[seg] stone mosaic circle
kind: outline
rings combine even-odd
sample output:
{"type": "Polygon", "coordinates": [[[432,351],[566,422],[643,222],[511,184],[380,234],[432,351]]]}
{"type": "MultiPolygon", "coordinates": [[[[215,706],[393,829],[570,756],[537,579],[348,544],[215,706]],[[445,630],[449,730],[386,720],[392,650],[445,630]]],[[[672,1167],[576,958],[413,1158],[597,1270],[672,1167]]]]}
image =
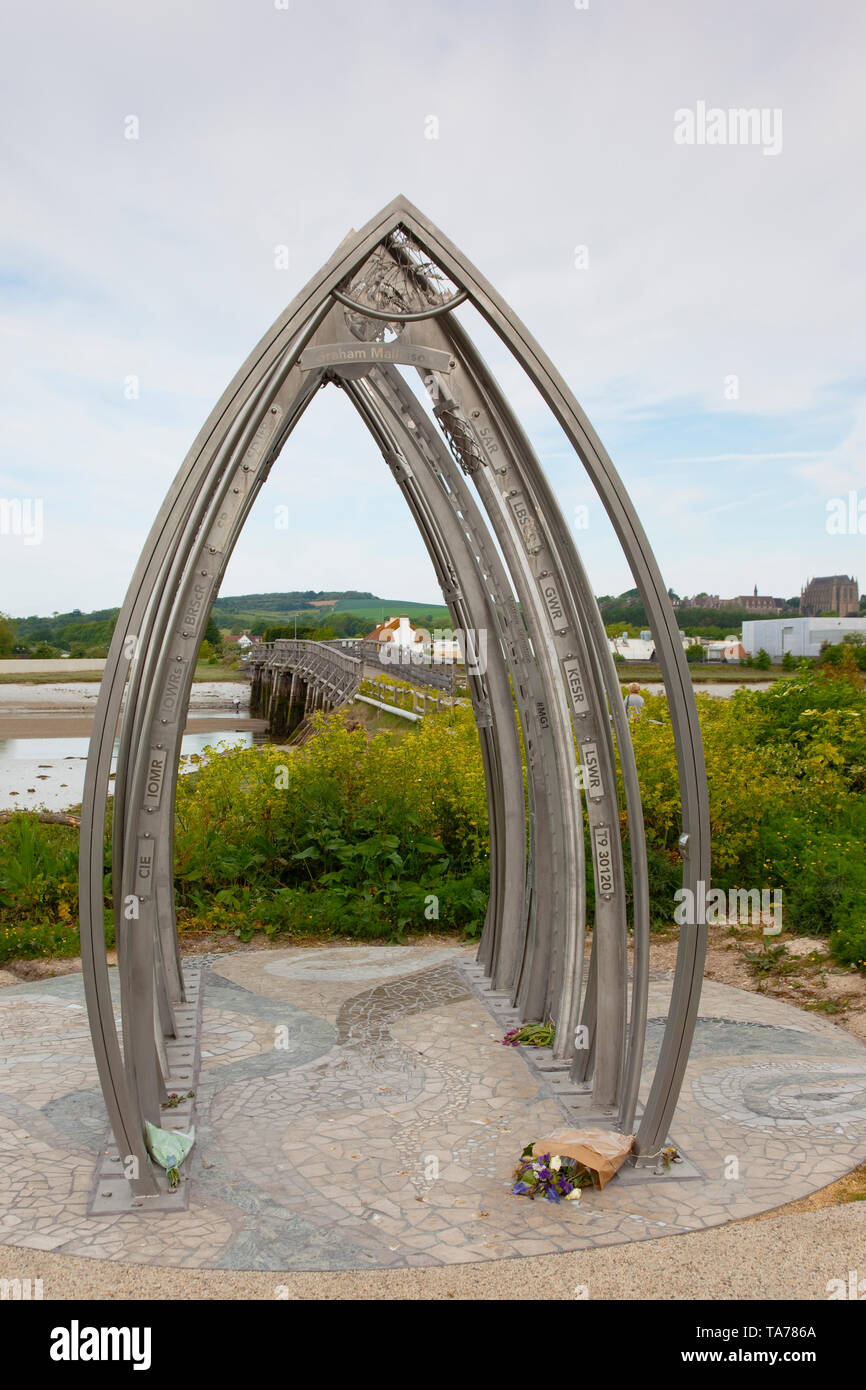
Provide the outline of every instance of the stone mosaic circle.
{"type": "MultiPolygon", "coordinates": [[[[279,1270],[380,1268],[464,1263],[584,1249],[708,1227],[766,1210],[825,1186],[854,1167],[866,1149],[866,1047],[834,1025],[764,997],[707,982],[692,1057],[670,1137],[686,1158],[685,1176],[629,1167],[604,1189],[558,1205],[511,1196],[510,1175],[523,1146],[571,1117],[544,1072],[520,1050],[501,1046],[502,1028],[473,986],[472,953],[459,946],[343,946],[248,952],[205,958],[202,1051],[196,1144],[187,1162],[188,1210],[87,1216],[97,1157],[107,1146],[107,1123],[92,1056],[80,974],[0,990],[0,1242],[102,1259],[190,1267],[279,1270]]],[[[651,981],[645,1086],[661,1039],[671,984],[667,976],[651,981]]]]}

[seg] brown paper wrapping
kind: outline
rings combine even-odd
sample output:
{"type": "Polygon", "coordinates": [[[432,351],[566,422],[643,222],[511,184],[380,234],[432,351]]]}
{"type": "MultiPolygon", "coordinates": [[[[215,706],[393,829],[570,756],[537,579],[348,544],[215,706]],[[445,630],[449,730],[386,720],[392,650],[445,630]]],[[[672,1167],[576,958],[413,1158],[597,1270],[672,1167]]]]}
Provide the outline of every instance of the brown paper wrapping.
{"type": "Polygon", "coordinates": [[[622,1165],[632,1149],[635,1136],[631,1134],[625,1135],[615,1131],[596,1129],[579,1129],[563,1128],[553,1132],[533,1144],[532,1156],[536,1158],[544,1154],[566,1156],[575,1159],[591,1171],[595,1187],[601,1189],[606,1185],[622,1165]]]}

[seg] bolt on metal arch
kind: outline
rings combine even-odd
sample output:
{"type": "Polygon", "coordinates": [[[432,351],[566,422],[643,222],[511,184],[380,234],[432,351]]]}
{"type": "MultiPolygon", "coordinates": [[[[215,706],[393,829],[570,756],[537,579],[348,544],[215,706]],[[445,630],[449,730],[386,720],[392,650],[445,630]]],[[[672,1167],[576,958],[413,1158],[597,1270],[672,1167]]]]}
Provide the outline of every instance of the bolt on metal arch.
{"type": "MultiPolygon", "coordinates": [[[[592,1117],[630,1133],[637,1123],[637,1157],[655,1155],[666,1139],[692,1043],[706,949],[706,923],[681,929],[668,1018],[649,1092],[639,1105],[649,981],[649,892],[640,790],[626,715],[600,612],[570,531],[532,445],[455,309],[471,304],[507,347],[552,412],[607,512],[645,606],[669,702],[680,784],[683,887],[710,880],[710,823],[702,743],[690,677],[667,592],[639,519],[605,449],[568,387],[520,321],[465,257],[406,199],[398,197],[359,231],[351,233],[270,328],[227,388],[196,438],[153,524],[119,616],[100,688],[86,771],[80,841],[80,916],[84,982],[96,1061],[114,1138],[121,1154],[137,1159],[129,1188],[140,1198],[160,1191],[145,1143],[145,1120],[158,1125],[167,1089],[166,1041],[175,1038],[184,998],[173,893],[173,825],[177,770],[196,657],[211,606],[246,518],[290,434],[320,388],[330,383],[345,391],[378,445],[420,531],[456,629],[488,632],[486,667],[467,678],[484,765],[490,824],[491,893],[478,959],[492,988],[506,992],[525,1021],[550,1017],[556,1024],[556,1058],[586,1090],[592,1117]],[[119,724],[112,830],[112,883],[121,1008],[121,1038],[115,1025],[103,925],[103,853],[112,751],[119,724]],[[591,956],[584,970],[589,874],[596,890],[591,956]],[[628,908],[620,812],[626,815],[632,894],[628,908]],[[631,991],[628,976],[629,931],[633,949],[631,991]]],[[[345,660],[321,681],[346,689],[345,660]]]]}

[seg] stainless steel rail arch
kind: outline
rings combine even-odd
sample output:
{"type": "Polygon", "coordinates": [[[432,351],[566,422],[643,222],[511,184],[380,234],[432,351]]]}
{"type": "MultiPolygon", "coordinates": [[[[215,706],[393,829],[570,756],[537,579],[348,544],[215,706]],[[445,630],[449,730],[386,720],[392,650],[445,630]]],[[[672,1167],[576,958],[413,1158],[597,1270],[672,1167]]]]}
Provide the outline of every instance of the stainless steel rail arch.
{"type": "MultiPolygon", "coordinates": [[[[558,420],[605,506],[645,604],[661,662],[676,744],[681,793],[684,887],[709,879],[709,816],[700,732],[687,668],[663,581],[621,480],[573,396],[522,324],[465,258],[406,199],[398,198],[338,248],[262,339],[221,398],[195,441],[153,525],[118,619],[97,704],[85,780],[80,849],[80,920],[86,996],[97,1067],[114,1136],[138,1201],[162,1191],[145,1143],[145,1120],[159,1124],[167,1077],[165,1041],[177,1032],[176,1012],[184,1003],[173,895],[173,826],[177,768],[195,661],[212,602],[249,512],[292,430],[320,387],[332,383],[345,390],[382,451],[420,530],[456,626],[488,634],[488,664],[471,673],[470,687],[487,783],[491,830],[491,900],[478,958],[494,988],[507,990],[527,1020],[549,1014],[557,1024],[557,1056],[592,1087],[592,1113],[631,1132],[636,1116],[646,1014],[649,904],[639,785],[615,672],[587,577],[538,458],[454,309],[471,304],[507,345],[558,420]],[[104,854],[112,748],[120,730],[111,837],[112,885],[120,984],[122,1047],[115,1022],[103,927],[104,854]],[[596,888],[592,961],[584,981],[586,838],[596,888]],[[623,809],[628,818],[634,901],[629,921],[619,823],[623,809]],[[414,368],[434,397],[432,413],[422,405],[398,367],[414,368]],[[628,926],[634,939],[632,1000],[628,1008],[628,926]],[[584,1022],[592,1044],[575,1053],[574,1028],[584,1022]],[[618,805],[617,766],[621,771],[625,806],[618,805]]],[[[681,931],[669,1018],[638,1128],[637,1155],[649,1158],[667,1137],[693,1035],[705,952],[705,926],[681,931]]]]}

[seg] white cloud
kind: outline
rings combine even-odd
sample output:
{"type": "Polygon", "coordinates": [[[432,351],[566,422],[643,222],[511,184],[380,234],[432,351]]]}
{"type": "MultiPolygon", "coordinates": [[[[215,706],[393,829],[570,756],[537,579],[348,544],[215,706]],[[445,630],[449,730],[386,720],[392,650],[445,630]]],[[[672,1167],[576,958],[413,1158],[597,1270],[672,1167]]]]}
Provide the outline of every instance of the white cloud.
{"type": "MultiPolygon", "coordinates": [[[[198,427],[253,343],[346,233],[403,190],[472,258],[523,319],[573,387],[614,454],[674,588],[743,589],[758,552],[780,568],[774,588],[793,591],[819,560],[824,535],[791,500],[806,485],[844,490],[862,456],[863,426],[837,445],[864,394],[865,218],[858,185],[866,141],[861,61],[866,15],[854,5],[827,13],[805,0],[597,4],[578,12],[567,1],[403,7],[398,16],[386,0],[294,2],[288,11],[225,0],[181,6],[162,0],[138,8],[85,0],[75,6],[20,7],[4,16],[5,211],[0,238],[6,266],[3,477],[43,493],[56,526],[43,564],[8,565],[1,605],[18,612],[119,602],[151,518],[198,427]],[[784,152],[770,160],[757,148],[675,147],[673,111],[696,103],[783,109],[784,152]],[[753,467],[779,503],[732,506],[733,474],[753,467]],[[712,515],[729,506],[738,529],[715,558],[704,547],[712,515]],[[765,545],[786,508],[789,546],[765,545]],[[141,400],[124,402],[121,383],[132,372],[140,378],[141,400]],[[731,373],[740,379],[740,399],[725,402],[722,384],[731,373]],[[289,271],[274,269],[274,245],[290,247],[289,271]],[[123,139],[127,115],[141,119],[141,139],[123,139]],[[439,140],[423,138],[428,114],[440,118],[439,140]],[[588,269],[574,269],[575,245],[588,246],[588,269]]],[[[242,541],[227,581],[235,589],[345,585],[433,598],[436,586],[420,540],[364,530],[344,516],[333,531],[298,532],[290,556],[268,535],[255,550],[242,541]]],[[[312,528],[316,482],[330,465],[348,492],[369,449],[347,412],[317,402],[297,480],[312,528]]],[[[599,591],[630,582],[600,518],[580,542],[599,591]]],[[[536,440],[552,438],[533,393],[500,348],[494,364],[536,440]]],[[[366,485],[382,515],[401,500],[385,468],[370,462],[366,485]]],[[[550,459],[565,510],[579,498],[575,465],[550,459]]],[[[278,474],[302,456],[294,440],[278,474]]]]}

